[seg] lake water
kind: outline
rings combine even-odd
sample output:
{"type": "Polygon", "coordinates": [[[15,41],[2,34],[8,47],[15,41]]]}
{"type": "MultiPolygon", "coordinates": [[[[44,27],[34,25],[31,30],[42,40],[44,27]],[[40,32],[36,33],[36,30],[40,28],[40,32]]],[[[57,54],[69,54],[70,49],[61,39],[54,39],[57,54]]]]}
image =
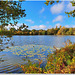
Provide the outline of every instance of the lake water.
{"type": "Polygon", "coordinates": [[[22,69],[20,67],[18,67],[22,64],[26,64],[28,61],[29,60],[36,62],[38,62],[39,59],[43,61],[44,62],[46,61],[47,55],[53,51],[53,49],[54,51],[53,46],[59,47],[57,48],[64,47],[63,43],[68,40],[69,40],[73,43],[75,43],[75,36],[62,36],[48,35],[44,35],[28,36],[22,36],[22,35],[20,36],[16,35],[18,36],[13,36],[9,38],[5,36],[1,37],[0,38],[1,38],[0,43],[0,73],[12,73],[10,72],[15,73],[23,73],[22,69]],[[16,65],[20,65],[18,66],[16,65]]]}

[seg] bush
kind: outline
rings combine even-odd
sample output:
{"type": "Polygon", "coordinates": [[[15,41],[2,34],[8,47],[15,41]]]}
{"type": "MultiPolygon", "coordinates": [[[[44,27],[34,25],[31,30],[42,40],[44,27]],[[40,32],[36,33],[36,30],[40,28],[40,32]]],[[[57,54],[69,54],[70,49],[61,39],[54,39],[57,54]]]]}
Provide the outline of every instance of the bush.
{"type": "Polygon", "coordinates": [[[40,64],[43,63],[39,61],[39,63],[35,64],[37,63],[31,63],[29,60],[27,65],[21,65],[22,70],[26,73],[75,73],[75,44],[72,44],[69,39],[66,43],[65,41],[65,47],[60,49],[59,51],[58,49],[54,47],[55,49],[56,50],[52,52],[54,53],[50,53],[47,58],[47,62],[45,68],[44,67],[40,67],[40,64]]]}
{"type": "Polygon", "coordinates": [[[53,54],[49,54],[46,67],[45,66],[47,73],[75,73],[75,64],[74,66],[75,62],[74,64],[75,58],[75,44],[72,45],[70,42],[68,46],[68,44],[63,48],[62,48],[59,50],[54,51],[54,53],[53,54]],[[73,64],[72,65],[72,63],[73,63],[73,64]]]}

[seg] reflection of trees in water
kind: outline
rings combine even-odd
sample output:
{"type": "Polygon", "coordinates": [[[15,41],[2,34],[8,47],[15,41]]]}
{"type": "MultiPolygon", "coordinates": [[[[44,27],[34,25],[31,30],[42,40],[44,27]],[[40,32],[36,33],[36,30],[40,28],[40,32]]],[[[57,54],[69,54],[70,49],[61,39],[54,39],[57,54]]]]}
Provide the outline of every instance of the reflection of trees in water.
{"type": "Polygon", "coordinates": [[[0,59],[0,63],[3,62],[5,61],[1,58],[0,59]]]}
{"type": "MultiPolygon", "coordinates": [[[[10,48],[8,47],[14,45],[12,41],[11,40],[12,37],[2,36],[0,36],[0,52],[1,52],[6,48],[10,48]]],[[[6,61],[2,59],[3,56],[4,55],[1,55],[2,57],[0,57],[0,63],[6,61]]]]}
{"type": "Polygon", "coordinates": [[[0,36],[0,51],[2,51],[6,48],[9,48],[9,46],[13,46],[14,45],[12,41],[11,42],[12,37],[2,36],[0,36]]]}

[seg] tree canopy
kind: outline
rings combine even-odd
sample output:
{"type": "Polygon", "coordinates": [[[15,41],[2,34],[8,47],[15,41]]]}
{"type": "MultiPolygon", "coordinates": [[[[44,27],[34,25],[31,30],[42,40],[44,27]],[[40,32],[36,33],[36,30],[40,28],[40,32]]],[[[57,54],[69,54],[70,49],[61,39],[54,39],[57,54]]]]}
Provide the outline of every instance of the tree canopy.
{"type": "Polygon", "coordinates": [[[23,23],[24,24],[20,26],[18,30],[21,30],[19,31],[27,29],[29,27],[27,26],[23,23]]]}
{"type": "Polygon", "coordinates": [[[25,9],[22,9],[21,6],[21,2],[19,1],[0,1],[0,22],[2,26],[4,26],[10,24],[12,25],[11,19],[12,21],[13,19],[14,25],[16,25],[19,19],[26,16],[25,11],[25,9]]]}

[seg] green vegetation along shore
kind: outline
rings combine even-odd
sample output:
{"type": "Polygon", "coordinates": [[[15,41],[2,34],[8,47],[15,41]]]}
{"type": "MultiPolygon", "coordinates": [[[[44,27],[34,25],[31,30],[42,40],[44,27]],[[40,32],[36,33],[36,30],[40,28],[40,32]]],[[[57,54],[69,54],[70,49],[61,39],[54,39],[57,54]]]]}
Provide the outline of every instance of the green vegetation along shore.
{"type": "Polygon", "coordinates": [[[60,25],[59,29],[57,26],[54,28],[49,29],[45,30],[41,30],[43,29],[38,30],[32,29],[34,30],[29,30],[26,28],[22,30],[20,26],[17,30],[14,28],[12,28],[9,30],[2,28],[4,29],[0,29],[0,35],[75,35],[75,28],[67,28],[63,26],[62,28],[60,25]]]}

